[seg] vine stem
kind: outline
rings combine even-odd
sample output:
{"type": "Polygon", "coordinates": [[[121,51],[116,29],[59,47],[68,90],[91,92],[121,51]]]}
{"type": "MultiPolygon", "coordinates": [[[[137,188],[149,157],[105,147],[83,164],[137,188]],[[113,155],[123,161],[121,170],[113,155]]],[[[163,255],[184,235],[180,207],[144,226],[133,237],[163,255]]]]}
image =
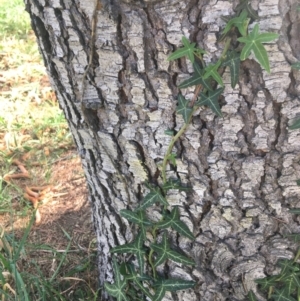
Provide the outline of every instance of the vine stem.
{"type": "Polygon", "coordinates": [[[149,255],[149,263],[151,266],[153,274],[153,278],[156,279],[157,277],[156,273],[156,269],[153,262],[153,256],[154,250],[151,248],[149,255]]]}
{"type": "MultiPolygon", "coordinates": [[[[169,156],[171,153],[175,143],[182,135],[186,130],[190,123],[193,114],[197,108],[194,108],[194,104],[202,86],[198,85],[195,90],[194,95],[194,96],[191,102],[191,106],[193,107],[193,111],[187,123],[184,124],[184,125],[179,131],[172,139],[170,143],[166,153],[163,160],[162,169],[162,175],[163,183],[164,185],[167,181],[166,174],[166,168],[168,161],[169,156]]],[[[223,61],[225,57],[230,46],[231,40],[231,38],[227,38],[225,44],[224,48],[220,57],[220,61],[223,61]]]]}
{"type": "Polygon", "coordinates": [[[298,249],[297,253],[294,259],[294,263],[295,262],[299,259],[300,253],[300,249],[298,249]]]}
{"type": "Polygon", "coordinates": [[[197,107],[195,108],[193,108],[193,112],[191,114],[189,119],[187,123],[185,123],[175,136],[172,139],[167,150],[166,154],[165,154],[162,166],[162,173],[163,183],[164,185],[167,181],[166,176],[166,168],[168,160],[169,155],[170,155],[175,143],[182,135],[185,132],[189,125],[193,114],[196,111],[197,107]]]}
{"type": "Polygon", "coordinates": [[[225,44],[224,48],[220,57],[220,60],[223,61],[225,57],[230,46],[231,40],[231,38],[227,38],[225,44]]]}

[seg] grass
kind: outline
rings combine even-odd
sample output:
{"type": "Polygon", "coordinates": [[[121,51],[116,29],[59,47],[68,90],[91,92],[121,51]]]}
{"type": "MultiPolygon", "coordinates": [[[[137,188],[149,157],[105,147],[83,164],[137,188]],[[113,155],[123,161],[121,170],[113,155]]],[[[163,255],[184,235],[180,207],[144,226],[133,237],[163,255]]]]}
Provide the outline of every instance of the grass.
{"type": "Polygon", "coordinates": [[[40,300],[51,301],[75,300],[97,300],[97,278],[95,240],[91,225],[75,224],[81,220],[82,211],[74,212],[72,221],[70,212],[65,203],[78,204],[71,194],[73,189],[75,197],[83,194],[77,193],[77,185],[82,190],[84,183],[82,172],[78,169],[79,160],[76,159],[74,146],[64,117],[57,103],[54,93],[50,87],[38,50],[34,36],[30,28],[30,22],[22,0],[0,0],[0,226],[0,301],[10,300],[31,301],[40,300]],[[51,205],[44,214],[44,204],[38,208],[42,213],[42,222],[45,226],[35,226],[34,209],[30,201],[23,194],[28,186],[44,186],[45,184],[52,187],[63,186],[51,192],[49,197],[51,205]],[[20,172],[20,168],[24,168],[29,175],[25,178],[8,178],[20,172]],[[52,216],[54,217],[47,225],[47,219],[52,216]],[[22,166],[18,165],[15,160],[21,161],[22,166]],[[64,210],[69,213],[67,216],[63,214],[64,210]]]}
{"type": "Polygon", "coordinates": [[[0,269],[0,295],[3,300],[20,300],[24,301],[45,300],[63,301],[72,300],[97,300],[97,292],[92,289],[91,284],[77,277],[81,272],[85,272],[93,268],[95,254],[92,253],[79,264],[71,268],[67,268],[70,263],[69,255],[71,252],[72,239],[69,234],[65,232],[68,244],[66,249],[60,252],[47,245],[31,246],[26,245],[27,240],[35,218],[31,218],[29,225],[27,227],[21,240],[17,240],[13,235],[5,233],[3,229],[1,234],[2,250],[0,254],[0,261],[2,265],[0,269]],[[33,253],[37,253],[40,251],[48,251],[51,255],[51,260],[58,262],[57,266],[50,272],[48,277],[46,277],[40,266],[33,257],[33,253]],[[81,285],[76,287],[72,285],[72,281],[80,281],[81,285]],[[74,290],[71,295],[70,290],[74,290]]]}
{"type": "Polygon", "coordinates": [[[0,0],[0,35],[2,38],[8,36],[16,36],[20,39],[22,38],[26,38],[26,35],[31,31],[30,22],[28,18],[28,15],[24,13],[24,2],[19,0],[0,0]]]}

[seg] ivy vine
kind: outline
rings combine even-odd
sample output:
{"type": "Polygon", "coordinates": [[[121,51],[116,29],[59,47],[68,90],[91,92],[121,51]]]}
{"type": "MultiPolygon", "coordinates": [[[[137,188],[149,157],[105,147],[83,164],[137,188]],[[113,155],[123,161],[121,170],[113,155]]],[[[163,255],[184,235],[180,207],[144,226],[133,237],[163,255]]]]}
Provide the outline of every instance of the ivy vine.
{"type": "MultiPolygon", "coordinates": [[[[128,258],[121,263],[117,262],[117,257],[113,255],[112,262],[115,279],[113,284],[105,282],[105,289],[108,294],[120,301],[140,301],[147,300],[158,301],[162,300],[166,292],[192,288],[195,286],[196,282],[190,280],[171,278],[157,271],[157,267],[165,264],[170,260],[185,266],[194,266],[195,262],[192,258],[183,252],[173,247],[169,235],[170,231],[174,231],[190,240],[194,240],[194,236],[191,230],[180,218],[180,210],[178,206],[171,207],[167,199],[168,191],[172,189],[187,191],[191,189],[181,183],[179,179],[167,178],[166,171],[168,164],[176,165],[176,156],[172,151],[177,140],[181,138],[191,122],[192,117],[201,106],[209,107],[219,118],[223,116],[219,101],[224,89],[222,73],[227,66],[230,71],[232,89],[237,85],[239,78],[240,62],[247,59],[252,52],[256,59],[266,71],[270,73],[270,66],[267,52],[263,44],[272,41],[279,36],[275,33],[260,33],[259,25],[255,24],[249,33],[249,26],[258,16],[251,6],[248,0],[241,0],[235,11],[235,15],[228,19],[224,18],[226,24],[219,41],[225,44],[220,59],[207,65],[202,57],[207,53],[197,46],[195,42],[191,42],[185,37],[181,38],[183,46],[169,56],[169,61],[185,58],[191,62],[194,72],[191,77],[179,84],[178,89],[184,89],[195,86],[194,96],[190,101],[180,92],[177,99],[178,104],[176,110],[177,114],[182,116],[184,123],[181,129],[177,132],[168,128],[165,133],[172,136],[170,144],[164,157],[161,169],[162,186],[154,186],[146,184],[149,191],[141,201],[139,205],[135,210],[129,209],[121,210],[120,215],[134,225],[133,229],[134,235],[133,241],[114,247],[109,251],[113,254],[128,254],[128,258]],[[160,211],[162,218],[155,222],[147,212],[153,206],[160,211]]],[[[250,291],[249,296],[255,298],[254,292],[250,291]]]]}

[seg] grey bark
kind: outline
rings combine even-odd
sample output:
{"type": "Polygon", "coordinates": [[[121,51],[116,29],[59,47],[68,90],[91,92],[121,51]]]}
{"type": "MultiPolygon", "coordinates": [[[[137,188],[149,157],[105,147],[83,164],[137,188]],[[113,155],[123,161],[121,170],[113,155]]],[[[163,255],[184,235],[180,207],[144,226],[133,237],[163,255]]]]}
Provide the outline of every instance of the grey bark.
{"type": "MultiPolygon", "coordinates": [[[[91,19],[95,0],[25,0],[52,85],[67,119],[81,158],[89,189],[99,253],[99,282],[113,281],[109,249],[130,240],[132,235],[128,222],[117,215],[120,209],[136,207],[145,191],[144,182],[160,183],[159,168],[170,139],[163,132],[167,129],[179,129],[183,123],[182,118],[175,114],[177,90],[176,85],[193,70],[185,61],[168,63],[167,56],[179,46],[183,35],[189,38],[207,51],[206,62],[214,61],[222,52],[222,45],[216,42],[224,24],[221,17],[231,15],[238,1],[122,0],[107,0],[97,14],[96,49],[84,96],[84,102],[96,131],[110,157],[94,138],[92,129],[84,122],[80,104],[83,74],[89,58],[91,33],[91,19]]],[[[242,63],[240,81],[236,89],[231,89],[228,69],[224,71],[225,87],[222,109],[224,119],[217,118],[209,109],[201,108],[195,113],[189,129],[174,150],[178,155],[177,168],[169,168],[168,175],[179,178],[194,189],[189,193],[170,193],[170,204],[179,206],[182,220],[186,222],[195,235],[195,242],[173,235],[173,245],[196,260],[196,266],[192,269],[169,262],[169,274],[176,277],[196,280],[196,289],[167,295],[164,300],[205,301],[220,300],[244,300],[247,290],[257,290],[253,280],[276,272],[275,263],[280,258],[293,258],[296,245],[284,238],[285,233],[300,232],[299,219],[288,213],[288,208],[299,207],[300,188],[296,184],[296,179],[300,178],[300,164],[299,130],[289,131],[286,126],[300,113],[300,71],[291,70],[290,64],[300,60],[300,26],[297,0],[253,0],[252,5],[258,12],[261,31],[280,32],[280,39],[265,46],[270,53],[271,74],[267,74],[252,57],[242,63]]],[[[193,90],[185,90],[186,97],[191,97],[193,90]]],[[[158,211],[151,214],[157,217],[158,211]]]]}

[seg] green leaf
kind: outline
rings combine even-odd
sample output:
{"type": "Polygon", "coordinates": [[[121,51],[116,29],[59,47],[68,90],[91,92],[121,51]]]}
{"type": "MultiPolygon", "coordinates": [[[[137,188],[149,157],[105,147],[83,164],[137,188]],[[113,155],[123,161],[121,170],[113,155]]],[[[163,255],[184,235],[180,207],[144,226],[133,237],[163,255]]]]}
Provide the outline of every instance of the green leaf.
{"type": "Polygon", "coordinates": [[[275,299],[273,300],[280,301],[298,301],[292,297],[287,295],[287,293],[284,289],[280,290],[281,291],[275,289],[275,293],[271,296],[275,299]]]}
{"type": "Polygon", "coordinates": [[[194,240],[195,239],[193,233],[191,232],[186,224],[180,220],[179,214],[179,210],[177,206],[175,206],[169,215],[165,215],[163,220],[157,223],[156,226],[159,229],[165,229],[169,227],[173,228],[176,231],[183,236],[187,237],[192,240],[194,240]]]}
{"type": "Polygon", "coordinates": [[[152,296],[151,295],[141,282],[144,281],[153,280],[148,276],[144,275],[140,276],[136,273],[132,264],[129,264],[127,265],[128,273],[125,277],[127,280],[131,280],[133,282],[138,286],[140,291],[147,295],[151,300],[152,298],[152,296]]]}
{"type": "Polygon", "coordinates": [[[290,66],[294,69],[300,70],[300,62],[298,62],[293,64],[290,66]]]}
{"type": "Polygon", "coordinates": [[[227,55],[226,58],[222,64],[222,66],[229,66],[230,70],[231,78],[231,87],[233,88],[235,87],[237,83],[239,78],[240,62],[240,55],[236,52],[233,50],[234,51],[230,51],[227,55]]]}
{"type": "Polygon", "coordinates": [[[104,287],[108,294],[112,296],[117,298],[118,301],[129,301],[131,300],[127,299],[125,292],[123,290],[125,287],[126,286],[118,288],[115,284],[110,284],[106,282],[105,281],[104,287]]]}
{"type": "Polygon", "coordinates": [[[146,226],[152,226],[152,222],[148,220],[147,219],[145,213],[146,212],[140,211],[137,213],[130,210],[123,209],[121,210],[120,211],[120,215],[125,218],[129,221],[138,224],[142,224],[146,226]]]}
{"type": "Polygon", "coordinates": [[[183,94],[179,94],[178,97],[178,103],[177,110],[176,110],[178,114],[182,115],[185,122],[185,123],[189,123],[189,120],[192,114],[193,110],[193,108],[189,107],[189,101],[185,99],[182,95],[183,94]]]}
{"type": "Polygon", "coordinates": [[[183,236],[184,236],[192,240],[196,239],[195,238],[193,234],[189,229],[188,227],[183,221],[179,220],[175,223],[176,222],[172,223],[172,228],[176,231],[183,236]]]}
{"type": "Polygon", "coordinates": [[[147,290],[143,285],[141,282],[141,278],[139,277],[137,273],[134,272],[134,277],[132,279],[133,282],[138,286],[140,291],[141,291],[148,296],[149,296],[149,294],[147,290]]]}
{"type": "Polygon", "coordinates": [[[263,290],[265,290],[272,286],[273,286],[277,283],[276,282],[277,277],[275,276],[270,276],[272,277],[267,277],[263,278],[255,279],[255,282],[259,284],[262,287],[259,287],[263,290]]]}
{"type": "Polygon", "coordinates": [[[299,276],[300,273],[293,273],[289,276],[292,278],[293,282],[294,283],[296,287],[300,287],[300,283],[299,276]]]}
{"type": "Polygon", "coordinates": [[[144,246],[144,242],[145,238],[142,232],[139,232],[139,233],[136,238],[134,242],[135,245],[137,249],[136,254],[135,252],[139,265],[140,271],[140,275],[143,275],[144,271],[144,257],[145,251],[143,247],[144,246]]]}
{"type": "Polygon", "coordinates": [[[299,268],[293,261],[289,260],[285,259],[287,260],[280,260],[278,263],[278,264],[281,268],[281,275],[286,273],[290,274],[290,272],[295,272],[299,271],[299,268]]]}
{"type": "Polygon", "coordinates": [[[252,290],[250,290],[247,295],[249,301],[257,301],[257,298],[255,294],[252,290]]]}
{"type": "Polygon", "coordinates": [[[247,36],[238,38],[239,43],[240,42],[245,43],[240,57],[242,61],[246,59],[247,59],[251,52],[252,51],[253,51],[255,56],[261,65],[261,66],[265,68],[268,73],[270,73],[270,69],[268,56],[267,52],[262,44],[263,43],[272,41],[278,37],[280,35],[273,33],[264,33],[260,34],[258,33],[259,29],[259,25],[257,24],[256,24],[253,29],[251,33],[247,36]]]}
{"type": "Polygon", "coordinates": [[[226,26],[222,33],[224,35],[226,35],[233,27],[237,27],[239,31],[242,36],[246,36],[247,34],[247,30],[250,19],[248,18],[247,17],[247,11],[244,9],[243,9],[240,15],[231,19],[227,22],[226,26]]]}
{"type": "Polygon", "coordinates": [[[135,254],[137,258],[139,265],[140,269],[140,273],[141,275],[143,274],[144,266],[144,256],[145,252],[144,247],[144,242],[145,238],[142,232],[143,231],[140,231],[133,242],[118,246],[115,247],[110,250],[111,253],[126,253],[135,254]]]}
{"type": "Polygon", "coordinates": [[[153,190],[145,196],[142,202],[138,208],[137,209],[138,211],[143,210],[151,206],[155,203],[158,202],[164,205],[168,206],[168,202],[167,201],[158,190],[153,190]]]}
{"type": "Polygon", "coordinates": [[[193,260],[177,252],[170,249],[170,246],[167,238],[166,233],[164,233],[162,241],[160,244],[152,244],[151,247],[158,255],[154,266],[158,266],[163,263],[166,259],[170,259],[176,262],[183,264],[190,265],[194,265],[195,263],[193,260]]]}
{"type": "Polygon", "coordinates": [[[161,279],[163,280],[158,280],[158,281],[154,283],[154,287],[162,287],[167,291],[175,291],[185,289],[193,288],[196,283],[193,281],[184,280],[180,279],[161,279]]]}
{"type": "Polygon", "coordinates": [[[106,282],[105,283],[104,285],[105,289],[109,295],[110,295],[117,298],[117,301],[130,301],[126,296],[125,290],[126,286],[126,280],[122,280],[118,265],[115,257],[113,257],[112,262],[114,273],[115,278],[115,282],[114,284],[110,284],[106,282]]]}
{"type": "Polygon", "coordinates": [[[177,252],[173,250],[169,250],[168,253],[167,257],[175,262],[187,265],[195,265],[195,261],[177,252]]]}
{"type": "Polygon", "coordinates": [[[289,126],[289,129],[294,130],[295,129],[299,129],[300,127],[300,118],[299,118],[295,120],[291,126],[289,126]]]}
{"type": "Polygon", "coordinates": [[[169,136],[174,136],[174,132],[175,131],[171,130],[167,129],[169,130],[165,130],[165,134],[169,136]]]}
{"type": "Polygon", "coordinates": [[[155,294],[153,298],[153,301],[161,301],[165,295],[166,291],[164,287],[162,286],[158,286],[157,288],[156,286],[155,294]]]}
{"type": "Polygon", "coordinates": [[[297,283],[299,283],[299,281],[294,273],[291,274],[283,278],[282,281],[284,281],[284,286],[285,294],[288,296],[290,296],[295,290],[297,286],[297,283]]]}
{"type": "Polygon", "coordinates": [[[174,60],[185,56],[193,63],[194,63],[195,57],[194,59],[194,54],[198,54],[197,55],[205,53],[205,51],[199,48],[195,47],[196,43],[190,43],[188,39],[184,37],[182,37],[182,41],[183,45],[185,46],[181,48],[176,50],[175,52],[168,57],[168,61],[174,60]]]}
{"type": "Polygon", "coordinates": [[[134,243],[126,243],[128,244],[121,245],[114,247],[110,250],[110,253],[130,253],[135,254],[137,250],[137,249],[134,243]]]}
{"type": "Polygon", "coordinates": [[[167,259],[168,252],[170,249],[169,243],[165,232],[163,236],[162,243],[160,244],[151,244],[151,248],[158,253],[157,260],[156,258],[155,266],[159,266],[161,264],[167,259]]]}
{"type": "Polygon", "coordinates": [[[284,236],[295,242],[300,242],[300,234],[288,234],[284,236]]]}
{"type": "Polygon", "coordinates": [[[126,276],[127,274],[127,270],[128,268],[126,263],[124,262],[122,262],[120,267],[119,268],[120,273],[122,276],[126,276]]]}
{"type": "Polygon", "coordinates": [[[246,10],[247,14],[250,18],[254,19],[254,20],[259,18],[259,17],[256,12],[255,12],[251,6],[251,1],[247,0],[241,0],[239,5],[235,8],[235,12],[236,10],[237,14],[240,14],[241,11],[246,10]]]}
{"type": "Polygon", "coordinates": [[[190,191],[191,189],[190,187],[186,187],[181,184],[180,180],[176,179],[170,179],[165,183],[163,185],[163,190],[166,191],[173,189],[177,189],[181,191],[190,191]]]}
{"type": "Polygon", "coordinates": [[[200,94],[200,100],[198,100],[195,104],[195,105],[200,106],[206,105],[206,106],[210,107],[215,114],[220,117],[222,117],[222,113],[220,108],[218,100],[223,91],[223,88],[220,88],[214,91],[210,91],[208,92],[208,96],[203,93],[200,94]]]}
{"type": "Polygon", "coordinates": [[[169,162],[170,160],[170,163],[174,166],[176,166],[176,154],[174,153],[173,153],[169,154],[169,156],[167,158],[169,162]]]}
{"type": "Polygon", "coordinates": [[[292,208],[294,209],[289,209],[289,212],[292,213],[296,214],[300,214],[300,208],[292,208]]]}
{"type": "Polygon", "coordinates": [[[195,71],[193,75],[188,79],[181,83],[178,87],[181,89],[183,89],[191,86],[202,85],[203,87],[204,88],[210,91],[212,91],[212,89],[210,85],[210,81],[203,78],[203,76],[205,72],[205,70],[201,68],[199,64],[195,62],[193,65],[194,71],[195,71]]]}
{"type": "Polygon", "coordinates": [[[157,228],[160,229],[165,229],[172,226],[173,224],[179,221],[179,211],[177,206],[176,206],[172,209],[171,214],[167,215],[167,214],[165,215],[163,220],[159,221],[156,225],[157,228]]]}
{"type": "Polygon", "coordinates": [[[220,86],[224,87],[223,81],[219,73],[218,72],[218,68],[220,67],[221,63],[221,61],[218,61],[218,62],[214,64],[210,64],[205,68],[205,72],[203,76],[203,79],[209,79],[207,78],[212,77],[220,86]]]}

